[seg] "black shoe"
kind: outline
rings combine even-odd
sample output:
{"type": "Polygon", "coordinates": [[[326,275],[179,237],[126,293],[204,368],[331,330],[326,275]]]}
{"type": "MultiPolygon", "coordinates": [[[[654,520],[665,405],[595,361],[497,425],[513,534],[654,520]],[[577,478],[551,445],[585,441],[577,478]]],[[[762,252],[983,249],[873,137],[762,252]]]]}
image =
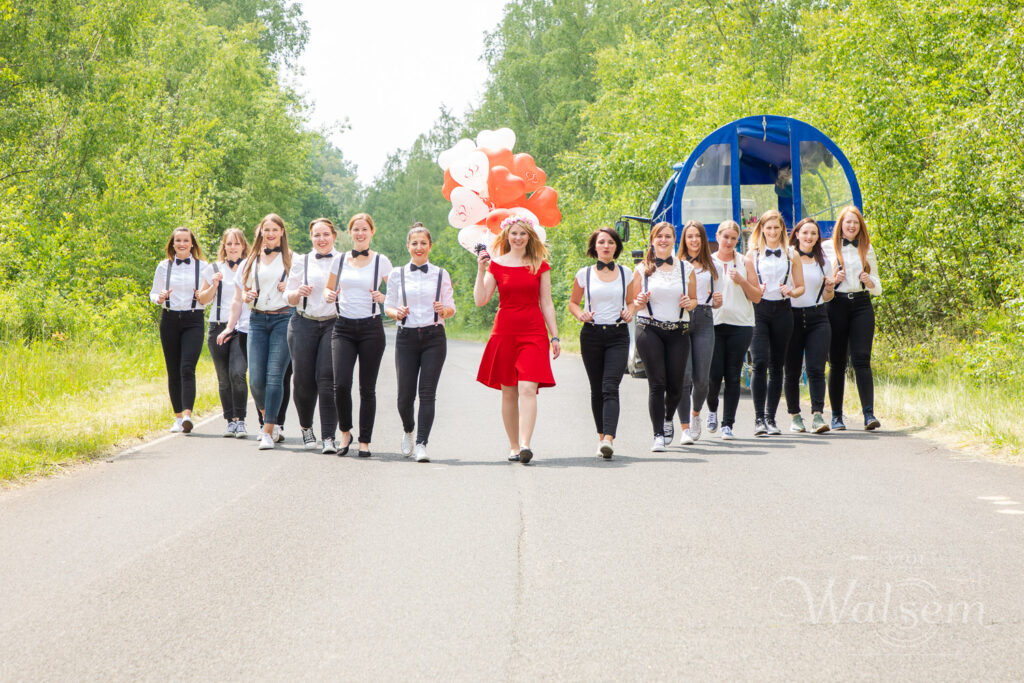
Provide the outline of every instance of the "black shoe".
{"type": "Polygon", "coordinates": [[[764,419],[760,418],[756,418],[755,421],[754,435],[757,436],[762,437],[767,435],[767,428],[764,419]]]}
{"type": "Polygon", "coordinates": [[[881,426],[879,421],[871,412],[866,413],[864,418],[865,422],[865,430],[870,431],[877,429],[881,426]]]}
{"type": "Polygon", "coordinates": [[[519,453],[513,453],[508,456],[508,461],[511,462],[518,462],[520,461],[520,457],[519,453]]]}
{"type": "Polygon", "coordinates": [[[529,447],[524,447],[520,449],[519,458],[520,462],[525,465],[529,463],[533,457],[533,453],[529,447]]]}
{"type": "Polygon", "coordinates": [[[831,430],[836,431],[845,431],[846,427],[842,419],[842,414],[833,414],[831,421],[831,430]]]}
{"type": "Polygon", "coordinates": [[[371,452],[368,450],[359,450],[357,454],[359,458],[360,457],[363,458],[367,458],[371,457],[371,452]]]}
{"type": "Polygon", "coordinates": [[[343,446],[339,446],[337,450],[337,456],[345,456],[348,454],[349,450],[354,438],[350,436],[349,442],[343,446]]]}

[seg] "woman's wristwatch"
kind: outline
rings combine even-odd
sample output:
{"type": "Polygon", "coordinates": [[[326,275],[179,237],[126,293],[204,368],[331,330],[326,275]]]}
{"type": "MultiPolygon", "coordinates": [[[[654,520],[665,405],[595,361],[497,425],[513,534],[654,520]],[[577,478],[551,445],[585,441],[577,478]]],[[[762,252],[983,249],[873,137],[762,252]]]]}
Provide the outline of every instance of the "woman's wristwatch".
{"type": "Polygon", "coordinates": [[[550,338],[550,343],[559,342],[560,342],[560,338],[556,336],[554,336],[550,338]]]}

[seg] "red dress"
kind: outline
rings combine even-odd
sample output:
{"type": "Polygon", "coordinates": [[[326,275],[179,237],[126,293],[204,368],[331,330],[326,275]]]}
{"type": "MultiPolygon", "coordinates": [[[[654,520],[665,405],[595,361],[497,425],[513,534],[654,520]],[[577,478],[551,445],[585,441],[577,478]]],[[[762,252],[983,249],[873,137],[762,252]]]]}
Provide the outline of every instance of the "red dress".
{"type": "Polygon", "coordinates": [[[492,261],[488,270],[496,280],[499,297],[499,307],[488,343],[485,348],[476,380],[496,390],[503,386],[516,386],[519,381],[537,382],[540,388],[555,386],[549,355],[549,341],[539,301],[541,275],[551,269],[547,261],[542,263],[536,274],[531,273],[527,266],[507,267],[492,261]]]}

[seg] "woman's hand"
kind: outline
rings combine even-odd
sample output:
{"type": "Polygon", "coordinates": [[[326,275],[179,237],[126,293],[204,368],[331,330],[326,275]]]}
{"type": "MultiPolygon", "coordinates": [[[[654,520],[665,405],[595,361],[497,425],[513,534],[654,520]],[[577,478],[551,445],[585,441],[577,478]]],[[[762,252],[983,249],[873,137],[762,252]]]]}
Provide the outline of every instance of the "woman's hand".
{"type": "Polygon", "coordinates": [[[650,299],[650,291],[640,291],[636,296],[634,303],[637,308],[645,307],[650,299]]]}
{"type": "Polygon", "coordinates": [[[384,303],[386,296],[378,290],[371,290],[370,292],[372,301],[376,303],[384,303]]]}
{"type": "Polygon", "coordinates": [[[282,292],[286,291],[286,282],[282,281],[277,283],[277,291],[282,292]]]}
{"type": "Polygon", "coordinates": [[[396,314],[395,317],[396,320],[402,320],[406,318],[410,313],[410,308],[407,306],[399,306],[394,309],[396,314]]]}
{"type": "Polygon", "coordinates": [[[630,322],[634,315],[632,311],[628,308],[623,308],[620,312],[620,316],[624,322],[630,322]]]}
{"type": "Polygon", "coordinates": [[[590,311],[582,311],[580,315],[576,317],[580,320],[580,321],[584,323],[593,322],[594,318],[594,313],[590,311]]]}
{"type": "Polygon", "coordinates": [[[866,271],[861,271],[859,278],[860,282],[867,286],[872,286],[872,281],[870,276],[866,271]]]}
{"type": "Polygon", "coordinates": [[[311,295],[313,291],[313,287],[309,285],[300,285],[296,291],[300,297],[307,297],[311,295]]]}
{"type": "Polygon", "coordinates": [[[338,299],[338,294],[336,290],[330,289],[325,289],[324,296],[326,303],[335,303],[338,299]]]}
{"type": "Polygon", "coordinates": [[[783,296],[787,297],[791,296],[793,290],[791,286],[786,284],[780,286],[780,291],[783,296]]]}
{"type": "Polygon", "coordinates": [[[687,311],[691,311],[696,308],[697,304],[697,299],[692,299],[685,293],[680,296],[680,307],[687,311]]]}
{"type": "Polygon", "coordinates": [[[553,359],[557,359],[560,354],[560,341],[556,338],[549,343],[551,344],[552,356],[553,359]]]}
{"type": "Polygon", "coordinates": [[[256,300],[257,295],[255,289],[245,289],[245,302],[250,303],[256,300]]]}
{"type": "Polygon", "coordinates": [[[211,279],[211,285],[215,285],[223,280],[223,272],[215,272],[211,279]]]}
{"type": "Polygon", "coordinates": [[[836,284],[836,279],[827,275],[824,280],[825,287],[827,291],[832,291],[836,284]]]}
{"type": "Polygon", "coordinates": [[[728,268],[728,275],[732,282],[738,284],[742,282],[744,278],[735,267],[731,268],[728,268]]]}
{"type": "Polygon", "coordinates": [[[712,294],[712,308],[718,309],[723,305],[724,299],[722,292],[719,291],[712,294]]]}
{"type": "Polygon", "coordinates": [[[231,328],[227,328],[219,334],[216,339],[218,345],[222,345],[234,334],[234,330],[231,328]]]}
{"type": "Polygon", "coordinates": [[[489,265],[490,259],[489,253],[485,250],[481,250],[477,255],[478,261],[478,273],[485,273],[489,265]]]}
{"type": "Polygon", "coordinates": [[[169,289],[164,289],[166,290],[162,290],[158,296],[158,302],[161,304],[165,303],[169,298],[173,290],[169,289]]]}
{"type": "Polygon", "coordinates": [[[835,274],[835,280],[837,284],[843,282],[846,278],[845,268],[841,266],[836,269],[835,274]]]}

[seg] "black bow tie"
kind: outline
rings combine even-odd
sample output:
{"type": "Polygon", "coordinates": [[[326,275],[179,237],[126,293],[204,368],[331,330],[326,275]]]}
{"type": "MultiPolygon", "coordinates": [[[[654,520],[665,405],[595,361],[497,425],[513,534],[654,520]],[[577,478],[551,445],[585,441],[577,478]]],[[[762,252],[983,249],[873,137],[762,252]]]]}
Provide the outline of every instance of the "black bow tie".
{"type": "Polygon", "coordinates": [[[660,267],[660,266],[665,264],[672,265],[674,261],[672,255],[664,259],[659,258],[655,258],[656,267],[660,267]]]}
{"type": "Polygon", "coordinates": [[[809,252],[804,252],[798,248],[797,249],[798,253],[802,256],[809,257],[814,257],[814,252],[813,250],[809,252]]]}
{"type": "Polygon", "coordinates": [[[424,264],[420,266],[410,263],[409,266],[411,272],[420,271],[426,274],[428,270],[428,264],[424,264]]]}
{"type": "Polygon", "coordinates": [[[278,246],[273,248],[269,248],[265,247],[263,250],[266,255],[269,255],[275,252],[281,252],[281,246],[278,246]]]}
{"type": "Polygon", "coordinates": [[[609,262],[597,261],[596,264],[597,270],[599,271],[603,269],[607,269],[611,270],[615,268],[616,264],[613,262],[609,262]]]}
{"type": "Polygon", "coordinates": [[[184,259],[181,259],[175,258],[175,263],[176,265],[185,264],[191,264],[191,259],[192,258],[188,257],[184,259]]]}
{"type": "Polygon", "coordinates": [[[696,262],[698,257],[696,256],[687,256],[686,259],[688,262],[692,263],[696,262]]]}
{"type": "Polygon", "coordinates": [[[368,249],[360,251],[353,249],[351,252],[352,258],[356,258],[360,256],[369,256],[369,251],[368,249]]]}
{"type": "Polygon", "coordinates": [[[853,245],[851,246],[858,247],[858,239],[848,240],[846,238],[842,238],[842,246],[853,245]]]}
{"type": "Polygon", "coordinates": [[[239,265],[243,260],[242,258],[238,258],[240,259],[232,260],[229,259],[224,262],[230,267],[233,268],[239,265]]]}
{"type": "Polygon", "coordinates": [[[335,255],[332,253],[322,254],[320,253],[316,253],[315,256],[316,259],[331,258],[335,255]]]}
{"type": "Polygon", "coordinates": [[[775,250],[767,249],[765,252],[766,256],[772,256],[780,258],[782,257],[782,252],[781,248],[775,250]]]}

